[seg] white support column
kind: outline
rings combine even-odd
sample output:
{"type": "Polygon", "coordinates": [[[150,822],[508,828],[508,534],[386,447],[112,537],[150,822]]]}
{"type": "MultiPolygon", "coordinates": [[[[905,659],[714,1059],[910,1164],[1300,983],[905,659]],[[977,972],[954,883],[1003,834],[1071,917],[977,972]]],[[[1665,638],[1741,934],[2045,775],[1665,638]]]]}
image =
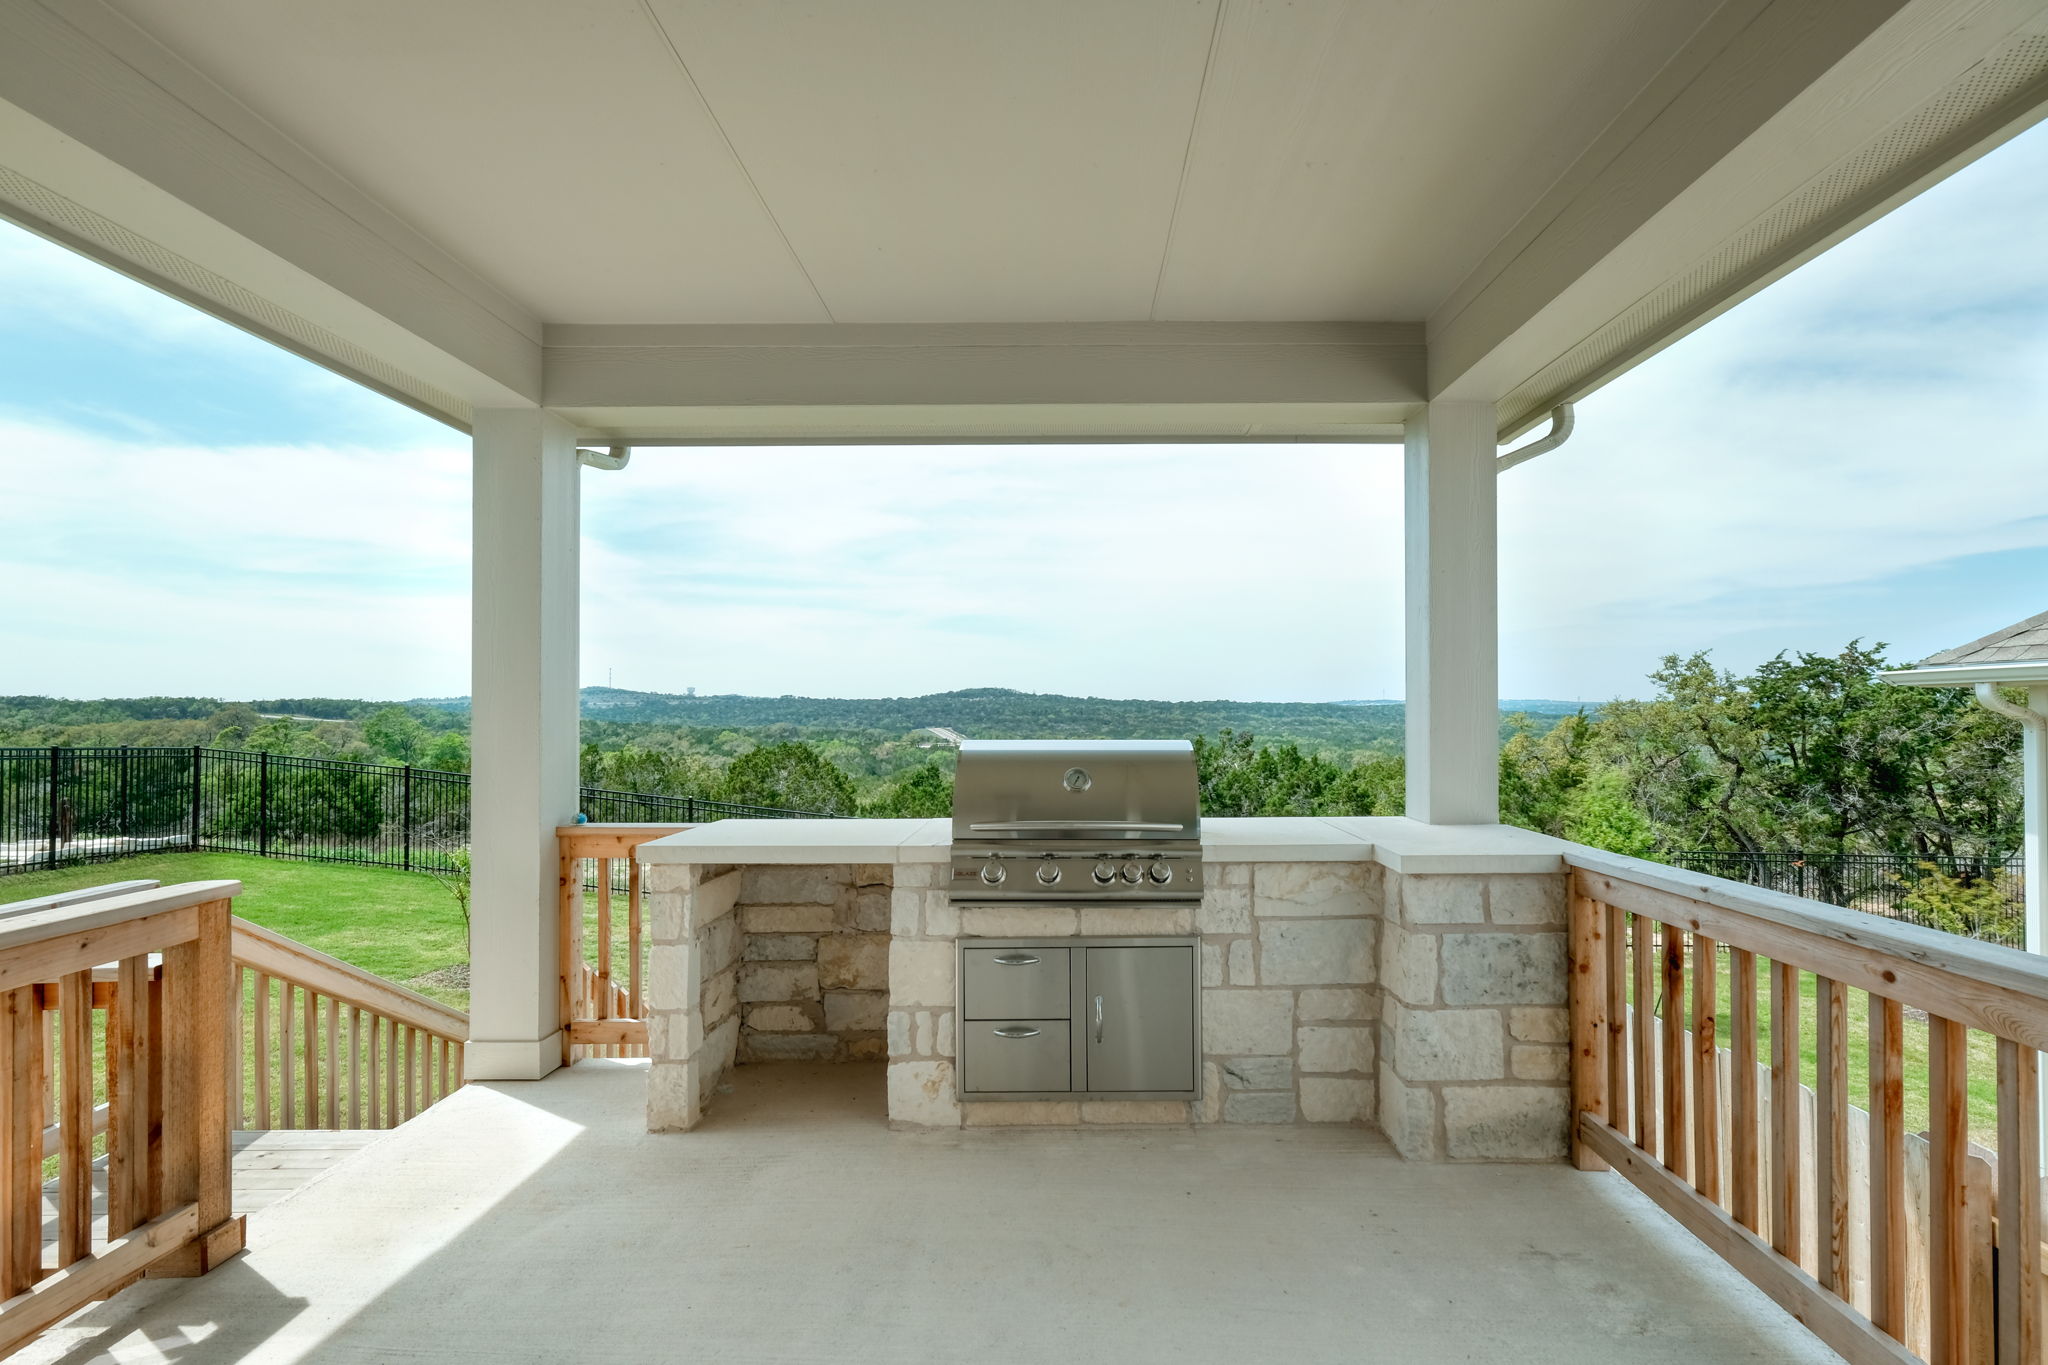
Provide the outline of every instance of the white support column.
{"type": "Polygon", "coordinates": [[[574,429],[543,409],[478,409],[473,424],[472,856],[471,1037],[464,1060],[469,1079],[536,1079],[561,1064],[558,1006],[556,826],[572,821],[578,808],[579,491],[574,429]]]}
{"type": "Polygon", "coordinates": [[[1496,494],[1496,417],[1491,402],[1432,402],[1407,426],[1405,476],[1406,610],[1406,815],[1433,824],[1489,824],[1498,820],[1498,720],[1496,494]]]}
{"type": "MultiPolygon", "coordinates": [[[[2044,744],[2039,725],[2023,728],[2023,874],[2025,879],[2026,949],[2034,954],[2048,951],[2048,828],[2048,744],[2044,744]]],[[[2027,688],[2028,707],[2037,713],[2048,717],[2048,685],[2038,685],[2027,688]]],[[[2048,1119],[2048,1088],[2043,1090],[2044,1119],[2048,1119]]]]}

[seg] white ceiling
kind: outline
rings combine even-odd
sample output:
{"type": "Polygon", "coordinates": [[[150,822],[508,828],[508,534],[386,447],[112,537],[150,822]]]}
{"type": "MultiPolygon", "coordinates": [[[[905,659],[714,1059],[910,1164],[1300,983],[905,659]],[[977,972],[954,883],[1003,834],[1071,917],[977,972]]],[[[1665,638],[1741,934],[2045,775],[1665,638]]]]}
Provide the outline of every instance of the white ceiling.
{"type": "Polygon", "coordinates": [[[1444,300],[1714,9],[1713,0],[883,0],[863,4],[696,0],[115,0],[127,15],[361,189],[549,322],[902,322],[1419,320],[1444,300]]]}

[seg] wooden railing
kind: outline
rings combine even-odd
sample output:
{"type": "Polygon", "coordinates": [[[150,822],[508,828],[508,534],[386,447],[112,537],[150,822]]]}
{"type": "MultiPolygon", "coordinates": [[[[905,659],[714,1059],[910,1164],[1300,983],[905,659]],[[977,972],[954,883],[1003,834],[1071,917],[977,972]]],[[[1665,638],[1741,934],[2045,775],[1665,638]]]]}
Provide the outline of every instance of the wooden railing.
{"type": "Polygon", "coordinates": [[[2048,963],[2028,954],[1626,858],[1573,857],[1570,939],[1574,1157],[1583,1169],[1615,1168],[1848,1360],[2028,1363],[2042,1360],[2040,1051],[2048,1048],[2048,963]],[[1996,1159],[1970,1148],[1971,1031],[1991,1035],[1976,1078],[1996,1090],[1996,1159]],[[1811,1088],[1802,1084],[1802,1011],[1810,978],[1816,1059],[1811,1088]],[[1925,1137],[1907,1134],[1908,1096],[1929,1115],[1925,1137]],[[1868,1034],[1852,1039],[1851,993],[1864,997],[1868,1034]],[[1867,1077],[1868,1113],[1852,1102],[1852,1060],[1867,1077]],[[1908,1064],[1925,1058],[1927,1086],[1908,1089],[1908,1064]]]}
{"type": "Polygon", "coordinates": [[[79,1307],[111,1294],[144,1275],[195,1276],[240,1251],[244,1224],[232,1215],[228,1126],[231,902],[241,884],[218,880],[143,890],[77,904],[20,910],[0,918],[0,1188],[0,1354],[6,1354],[79,1307]],[[45,1249],[43,1227],[47,1095],[54,1093],[57,1225],[54,1245],[45,1249]],[[106,1221],[97,1231],[92,1211],[95,1132],[106,1131],[106,1221]]]}
{"type": "Polygon", "coordinates": [[[642,1010],[645,945],[641,866],[632,854],[639,845],[693,826],[625,823],[568,825],[557,828],[560,863],[558,912],[559,1010],[565,1065],[580,1057],[646,1057],[647,1032],[642,1010]]]}
{"type": "Polygon", "coordinates": [[[397,1126],[462,1085],[467,1015],[293,940],[237,918],[233,925],[234,1060],[229,1108],[236,1128],[377,1129],[397,1126]]]}

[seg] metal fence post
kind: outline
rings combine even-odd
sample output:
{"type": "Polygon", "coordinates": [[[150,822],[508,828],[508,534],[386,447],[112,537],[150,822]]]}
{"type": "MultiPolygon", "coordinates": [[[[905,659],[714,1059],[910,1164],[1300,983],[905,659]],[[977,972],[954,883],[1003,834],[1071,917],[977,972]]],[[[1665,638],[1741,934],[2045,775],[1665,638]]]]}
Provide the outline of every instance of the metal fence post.
{"type": "Polygon", "coordinates": [[[401,819],[402,841],[402,865],[406,871],[412,869],[413,767],[409,763],[404,766],[402,784],[402,814],[401,819]]]}
{"type": "Polygon", "coordinates": [[[267,856],[269,852],[270,763],[269,751],[259,751],[259,773],[258,852],[260,856],[267,856]]]}
{"type": "Polygon", "coordinates": [[[118,788],[117,831],[125,839],[131,835],[131,801],[132,757],[130,746],[123,744],[120,749],[120,764],[118,778],[118,788]]]}
{"type": "Polygon", "coordinates": [[[59,814],[61,749],[53,744],[48,751],[48,802],[46,816],[46,856],[47,866],[52,869],[58,867],[58,846],[60,819],[59,814]]]}
{"type": "Polygon", "coordinates": [[[192,766],[192,781],[190,797],[190,850],[196,852],[201,850],[201,819],[203,747],[195,745],[191,750],[192,766]]]}

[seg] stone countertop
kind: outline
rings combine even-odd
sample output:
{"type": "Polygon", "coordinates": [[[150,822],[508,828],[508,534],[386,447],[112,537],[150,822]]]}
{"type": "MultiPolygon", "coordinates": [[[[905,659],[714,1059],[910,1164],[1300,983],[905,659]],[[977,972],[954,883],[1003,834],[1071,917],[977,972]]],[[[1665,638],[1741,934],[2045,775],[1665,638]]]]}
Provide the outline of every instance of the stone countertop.
{"type": "MultiPolygon", "coordinates": [[[[1202,829],[1205,856],[1213,862],[1292,862],[1375,861],[1405,875],[1561,872],[1567,842],[1508,826],[1434,826],[1400,817],[1205,818],[1202,829]]],[[[641,862],[715,865],[944,863],[950,859],[950,820],[942,819],[886,819],[722,820],[649,842],[638,849],[641,862]]]]}

